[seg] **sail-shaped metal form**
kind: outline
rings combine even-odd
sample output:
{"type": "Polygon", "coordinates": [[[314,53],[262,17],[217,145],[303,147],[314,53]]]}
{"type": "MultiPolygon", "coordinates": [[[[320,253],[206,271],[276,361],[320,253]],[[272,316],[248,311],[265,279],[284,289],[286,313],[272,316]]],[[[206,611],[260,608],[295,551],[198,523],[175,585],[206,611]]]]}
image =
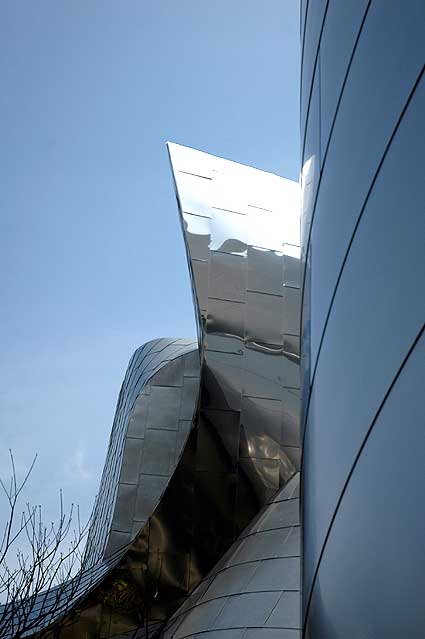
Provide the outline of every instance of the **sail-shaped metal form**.
{"type": "Polygon", "coordinates": [[[221,637],[225,639],[244,637],[299,636],[300,627],[300,545],[298,475],[300,449],[299,424],[299,307],[300,296],[298,184],[280,177],[178,145],[168,144],[191,272],[195,304],[197,309],[202,367],[198,427],[208,429],[224,441],[236,484],[234,513],[239,521],[247,511],[252,518],[252,496],[241,503],[240,483],[248,478],[257,509],[262,507],[259,519],[241,534],[225,555],[175,615],[164,631],[164,637],[221,637]]]}

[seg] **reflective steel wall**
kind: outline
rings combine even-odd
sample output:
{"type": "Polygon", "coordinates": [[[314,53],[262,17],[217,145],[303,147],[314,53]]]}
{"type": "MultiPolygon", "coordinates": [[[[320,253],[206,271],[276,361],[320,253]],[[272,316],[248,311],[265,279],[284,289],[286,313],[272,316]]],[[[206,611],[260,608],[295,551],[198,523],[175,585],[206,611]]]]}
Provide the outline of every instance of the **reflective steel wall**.
{"type": "MultiPolygon", "coordinates": [[[[150,518],[156,511],[162,495],[174,473],[193,426],[199,391],[200,364],[198,347],[195,341],[188,339],[156,339],[136,350],[130,361],[119,396],[107,456],[91,527],[89,532],[82,570],[72,579],[49,591],[23,601],[18,614],[0,606],[0,612],[10,624],[10,638],[20,629],[21,620],[25,619],[28,635],[51,628],[58,633],[53,624],[59,623],[60,636],[65,639],[109,637],[128,632],[132,634],[148,619],[148,627],[155,628],[157,624],[152,613],[152,595],[149,591],[158,574],[150,572],[149,557],[150,518]]],[[[165,550],[163,541],[161,551],[165,550]]]]}
{"type": "Polygon", "coordinates": [[[219,636],[225,639],[284,636],[293,639],[300,635],[300,541],[298,488],[300,451],[299,342],[300,291],[299,186],[289,180],[170,143],[169,147],[198,323],[198,346],[191,340],[155,340],[137,350],[130,363],[121,390],[83,571],[77,575],[71,605],[66,608],[66,626],[60,628],[61,639],[92,639],[130,635],[139,637],[161,631],[164,637],[219,636]]]}
{"type": "Polygon", "coordinates": [[[86,561],[87,568],[125,546],[134,538],[153,511],[174,469],[188,434],[195,410],[199,388],[199,356],[195,341],[184,339],[159,339],[148,342],[135,351],[128,366],[119,396],[105,464],[87,546],[86,561]]]}
{"type": "Polygon", "coordinates": [[[304,605],[306,636],[318,639],[357,637],[424,637],[423,599],[425,591],[425,562],[424,553],[425,517],[422,505],[425,492],[424,386],[425,250],[425,235],[423,162],[425,91],[423,68],[425,57],[425,3],[421,0],[404,2],[380,0],[307,0],[302,3],[301,29],[303,43],[301,113],[302,147],[302,248],[303,272],[302,335],[304,449],[303,453],[304,605]]]}
{"type": "Polygon", "coordinates": [[[299,185],[289,180],[176,144],[168,144],[192,279],[198,319],[202,364],[201,403],[201,419],[209,420],[222,438],[226,429],[227,450],[232,459],[232,471],[235,475],[235,489],[241,473],[249,478],[257,494],[259,508],[299,469],[300,448],[298,421],[299,395],[299,320],[300,306],[299,185]]]}
{"type": "Polygon", "coordinates": [[[299,472],[283,488],[244,531],[230,549],[172,617],[161,635],[164,639],[299,639],[301,635],[300,593],[301,587],[301,578],[299,508],[299,472]]]}
{"type": "MultiPolygon", "coordinates": [[[[201,352],[201,389],[198,419],[198,454],[202,462],[201,471],[209,471],[208,485],[214,486],[215,500],[226,493],[225,503],[233,514],[226,522],[218,512],[206,529],[207,539],[213,531],[216,537],[236,541],[209,573],[166,626],[161,636],[168,638],[219,637],[223,639],[257,637],[297,639],[300,631],[300,544],[298,484],[299,445],[299,212],[298,185],[282,178],[175,144],[169,144],[197,311],[201,352]],[[261,514],[249,527],[245,528],[262,506],[261,514]]],[[[202,551],[207,560],[209,551],[202,551]]],[[[214,548],[217,542],[210,536],[214,548]]]]}

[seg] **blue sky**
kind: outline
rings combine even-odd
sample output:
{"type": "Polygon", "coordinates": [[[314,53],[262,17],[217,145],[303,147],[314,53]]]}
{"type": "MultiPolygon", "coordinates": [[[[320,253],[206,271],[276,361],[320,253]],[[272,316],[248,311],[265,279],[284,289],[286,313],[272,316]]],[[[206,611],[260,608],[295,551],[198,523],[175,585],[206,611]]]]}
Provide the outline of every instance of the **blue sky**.
{"type": "Polygon", "coordinates": [[[299,25],[298,0],[134,0],[4,1],[0,3],[0,72],[2,95],[0,106],[0,224],[1,330],[0,387],[0,475],[4,476],[7,448],[12,447],[21,470],[39,453],[27,498],[45,505],[47,516],[53,516],[60,486],[67,501],[79,502],[85,514],[90,510],[102,470],[117,397],[129,357],[136,346],[157,336],[195,336],[190,289],[165,143],[168,139],[297,180],[299,172],[299,25]]]}

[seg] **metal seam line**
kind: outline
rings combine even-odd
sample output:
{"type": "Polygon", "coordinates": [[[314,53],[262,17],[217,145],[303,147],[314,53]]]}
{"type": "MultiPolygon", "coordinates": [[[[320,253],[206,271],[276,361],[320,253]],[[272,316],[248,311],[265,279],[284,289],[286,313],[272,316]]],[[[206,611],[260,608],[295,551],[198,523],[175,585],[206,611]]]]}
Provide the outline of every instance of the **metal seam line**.
{"type": "Polygon", "coordinates": [[[401,364],[398,370],[384,396],[372,421],[365,437],[357,453],[352,466],[348,474],[328,527],[314,573],[306,607],[304,619],[304,627],[308,616],[312,597],[317,577],[326,546],[331,533],[334,522],[348,486],[357,464],[383,408],[395,385],[403,370],[405,365],[425,331],[425,322],[415,338],[401,364]]]}
{"type": "MultiPolygon", "coordinates": [[[[327,312],[318,349],[310,385],[309,386],[312,390],[314,383],[326,330],[340,282],[355,236],[370,197],[385,161],[388,152],[402,122],[406,112],[425,71],[425,64],[415,82],[396,124],[381,158],[371,182],[363,204],[358,217],[344,257],[341,266],[327,312]]],[[[311,391],[308,396],[305,418],[303,426],[303,441],[302,449],[304,446],[305,439],[310,403],[311,391]]]]}
{"type": "MultiPolygon", "coordinates": [[[[316,205],[321,184],[323,172],[325,165],[329,147],[333,134],[333,132],[346,84],[357,47],[366,19],[372,0],[369,0],[355,40],[341,88],[336,105],[334,114],[332,120],[328,138],[323,156],[320,163],[320,173],[314,197],[314,202],[312,208],[312,213],[309,225],[309,230],[306,245],[305,259],[307,259],[316,209],[316,205]]],[[[304,268],[301,288],[302,292],[301,301],[301,314],[300,321],[302,328],[303,316],[305,281],[306,269],[304,268]]],[[[302,164],[304,163],[305,141],[304,141],[301,159],[302,164]]],[[[306,119],[305,130],[307,133],[308,117],[306,119]]],[[[311,87],[313,86],[314,74],[313,74],[311,87]]],[[[320,134],[321,132],[321,121],[320,123],[320,134]]],[[[321,137],[320,139],[320,148],[321,146],[321,137]]]]}

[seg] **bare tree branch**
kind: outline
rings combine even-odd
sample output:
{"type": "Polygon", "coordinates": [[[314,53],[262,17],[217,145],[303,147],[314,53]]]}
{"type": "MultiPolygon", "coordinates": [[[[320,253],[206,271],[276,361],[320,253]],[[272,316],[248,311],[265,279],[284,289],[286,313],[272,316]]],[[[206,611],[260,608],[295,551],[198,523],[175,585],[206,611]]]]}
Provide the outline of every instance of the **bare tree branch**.
{"type": "Polygon", "coordinates": [[[10,456],[11,477],[8,485],[0,478],[0,485],[8,505],[8,518],[1,535],[0,550],[0,638],[19,639],[34,632],[40,638],[50,631],[52,623],[58,624],[66,615],[79,594],[81,581],[84,575],[83,547],[85,543],[91,520],[82,525],[79,508],[72,503],[68,513],[64,506],[62,491],[59,491],[59,513],[57,522],[44,523],[41,505],[33,506],[27,503],[20,516],[17,515],[19,500],[33,470],[37,457],[35,456],[22,481],[18,481],[13,453],[9,450],[10,456]],[[26,545],[26,551],[21,550],[17,543],[26,545]]]}

